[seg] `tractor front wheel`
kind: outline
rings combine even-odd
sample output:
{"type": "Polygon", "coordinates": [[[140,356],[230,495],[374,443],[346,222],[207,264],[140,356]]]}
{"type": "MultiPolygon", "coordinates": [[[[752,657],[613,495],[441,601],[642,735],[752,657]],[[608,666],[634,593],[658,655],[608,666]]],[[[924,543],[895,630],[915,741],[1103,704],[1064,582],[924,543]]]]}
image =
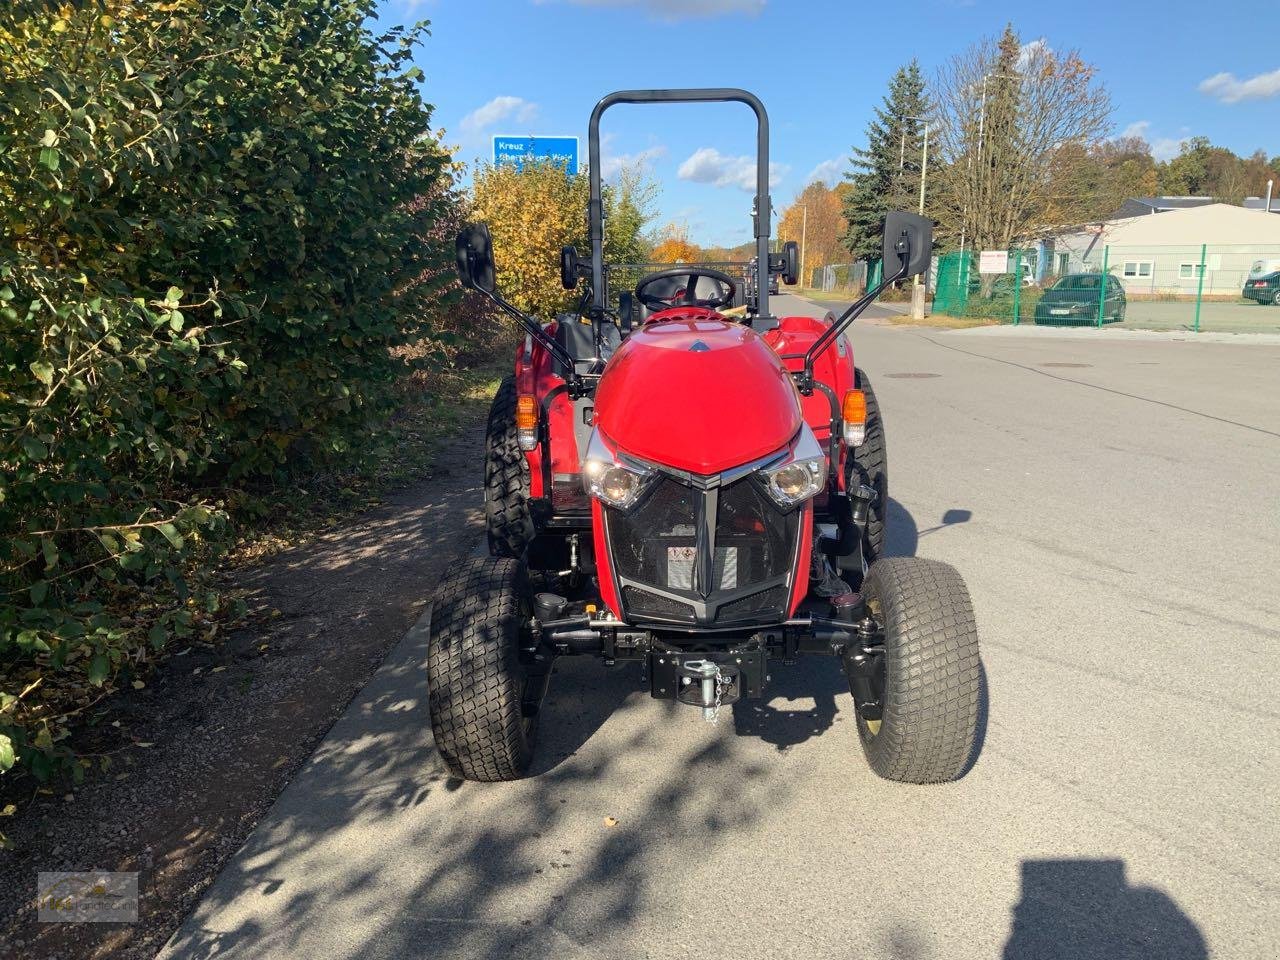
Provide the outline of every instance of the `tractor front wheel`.
{"type": "Polygon", "coordinates": [[[487,429],[484,490],[486,522],[490,554],[496,557],[520,558],[536,534],[529,506],[530,474],[527,458],[519,446],[516,422],[517,392],[514,377],[507,377],[501,383],[491,406],[487,429]]]}
{"type": "MultiPolygon", "coordinates": [[[[864,392],[866,401],[866,430],[864,442],[850,451],[846,458],[846,490],[855,494],[859,485],[866,485],[875,491],[866,526],[862,548],[869,564],[882,554],[885,542],[889,498],[887,468],[887,450],[884,425],[876,397],[865,371],[858,367],[855,371],[855,386],[864,392]]],[[[861,574],[861,560],[856,552],[841,560],[841,569],[861,574]]]]}
{"type": "Polygon", "coordinates": [[[981,680],[977,631],[969,593],[957,570],[945,563],[911,557],[881,559],[871,566],[862,588],[870,617],[879,625],[883,651],[872,655],[870,684],[853,683],[858,712],[857,725],[864,752],[874,772],[887,779],[920,784],[952,781],[963,775],[969,763],[977,731],[981,680]]]}
{"type": "Polygon", "coordinates": [[[427,669],[431,721],[436,747],[453,775],[467,780],[493,782],[523,777],[531,762],[537,730],[537,711],[546,678],[530,668],[528,627],[531,619],[531,594],[522,562],[508,558],[483,557],[469,560],[450,573],[440,585],[432,610],[427,669]]]}

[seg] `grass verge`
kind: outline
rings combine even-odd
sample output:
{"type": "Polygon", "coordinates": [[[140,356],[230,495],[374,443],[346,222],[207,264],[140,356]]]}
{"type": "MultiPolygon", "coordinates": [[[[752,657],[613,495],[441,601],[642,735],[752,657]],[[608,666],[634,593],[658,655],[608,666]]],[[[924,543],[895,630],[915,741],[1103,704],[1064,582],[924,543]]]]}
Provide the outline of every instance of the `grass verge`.
{"type": "Polygon", "coordinates": [[[922,319],[913,319],[907,314],[896,314],[888,318],[888,322],[894,325],[905,326],[917,326],[944,329],[965,329],[986,326],[1001,325],[1002,321],[990,318],[974,317],[954,317],[943,314],[930,314],[922,319]]]}

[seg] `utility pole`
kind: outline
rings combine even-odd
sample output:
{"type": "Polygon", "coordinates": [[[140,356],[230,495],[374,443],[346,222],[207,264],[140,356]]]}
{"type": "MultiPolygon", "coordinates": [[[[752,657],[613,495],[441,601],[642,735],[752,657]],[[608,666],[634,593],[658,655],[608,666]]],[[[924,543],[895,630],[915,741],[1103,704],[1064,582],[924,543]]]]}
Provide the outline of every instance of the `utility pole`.
{"type": "MultiPolygon", "coordinates": [[[[984,202],[981,187],[985,185],[986,179],[982,165],[985,125],[985,105],[987,93],[987,81],[991,78],[1021,79],[1020,74],[1010,74],[993,72],[983,76],[982,92],[980,106],[977,152],[978,176],[978,198],[979,210],[984,202]]],[[[963,226],[962,229],[962,243],[961,248],[963,252],[963,226]]]]}
{"type": "MultiPolygon", "coordinates": [[[[929,123],[926,118],[913,116],[909,116],[902,119],[920,122],[924,123],[922,150],[920,194],[919,199],[919,213],[923,217],[925,206],[926,179],[928,166],[928,149],[929,123]]],[[[918,274],[913,279],[911,319],[924,319],[924,304],[926,291],[921,286],[918,274]]],[[[904,132],[900,152],[904,152],[905,146],[905,130],[904,132]]],[[[904,163],[904,159],[900,164],[900,171],[904,163]]]]}

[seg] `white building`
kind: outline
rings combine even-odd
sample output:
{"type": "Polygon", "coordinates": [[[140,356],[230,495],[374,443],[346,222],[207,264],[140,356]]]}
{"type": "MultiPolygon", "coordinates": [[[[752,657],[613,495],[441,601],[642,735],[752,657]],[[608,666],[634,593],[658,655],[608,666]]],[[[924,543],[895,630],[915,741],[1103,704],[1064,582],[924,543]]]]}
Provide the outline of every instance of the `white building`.
{"type": "Polygon", "coordinates": [[[1047,271],[1058,274],[1101,270],[1105,259],[1108,272],[1120,279],[1128,294],[1169,295],[1196,295],[1203,265],[1205,295],[1238,295],[1252,264],[1259,259],[1280,257],[1280,218],[1262,211],[1221,203],[1214,203],[1115,220],[1061,234],[1044,240],[1047,271]]]}

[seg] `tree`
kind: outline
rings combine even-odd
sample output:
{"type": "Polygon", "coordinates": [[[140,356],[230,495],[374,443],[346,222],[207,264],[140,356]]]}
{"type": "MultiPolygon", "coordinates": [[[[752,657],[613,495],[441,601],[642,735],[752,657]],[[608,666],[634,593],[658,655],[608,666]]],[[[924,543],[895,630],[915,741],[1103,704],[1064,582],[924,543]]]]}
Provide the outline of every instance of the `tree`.
{"type": "MultiPolygon", "coordinates": [[[[1157,167],[1146,141],[1136,137],[1124,137],[1100,142],[1089,154],[1095,166],[1091,187],[1097,198],[1095,206],[1098,219],[1110,216],[1127,198],[1157,195],[1159,188],[1157,167]]],[[[1062,216],[1054,214],[1049,218],[1056,219],[1062,216]]]]}
{"type": "Polygon", "coordinates": [[[603,196],[606,211],[604,245],[606,263],[638,263],[647,261],[651,257],[652,245],[646,238],[645,231],[655,214],[655,205],[660,188],[640,163],[621,167],[612,183],[604,183],[603,196]]]}
{"type": "Polygon", "coordinates": [[[924,126],[922,118],[929,116],[930,106],[923,77],[915,59],[898,70],[890,81],[888,92],[866,128],[866,147],[854,147],[851,159],[853,170],[844,177],[851,187],[843,205],[843,216],[847,223],[843,244],[857,257],[878,257],[881,244],[881,226],[885,213],[894,209],[915,209],[919,192],[924,126]]]}
{"type": "MultiPolygon", "coordinates": [[[[565,292],[560,281],[559,252],[563,246],[574,245],[584,257],[589,251],[586,215],[590,183],[586,171],[571,176],[563,164],[552,162],[527,163],[524,167],[482,165],[475,174],[473,189],[473,217],[488,223],[492,234],[500,290],[519,308],[547,319],[574,306],[576,295],[565,292]]],[[[651,219],[657,188],[639,168],[623,169],[615,183],[605,184],[603,192],[605,219],[604,255],[607,263],[634,263],[649,255],[644,230],[651,219]]]]}
{"type": "Polygon", "coordinates": [[[244,502],[246,486],[258,488],[318,469],[334,473],[378,452],[411,366],[402,348],[435,334],[433,319],[450,304],[453,281],[435,281],[450,252],[433,232],[456,200],[449,154],[440,147],[411,62],[426,27],[374,31],[374,0],[99,0],[93,3],[24,2],[0,5],[0,775],[16,761],[44,780],[67,751],[66,721],[216,611],[218,596],[196,589],[233,517],[223,506],[244,502]]]}
{"type": "Polygon", "coordinates": [[[651,254],[652,261],[656,263],[689,263],[698,262],[704,259],[702,251],[688,239],[688,231],[686,225],[670,222],[661,230],[659,242],[655,245],[651,254]]]}
{"type": "Polygon", "coordinates": [[[1056,52],[1042,42],[1023,46],[1010,25],[999,39],[985,39],[951,60],[940,72],[937,83],[939,128],[937,142],[939,163],[937,212],[942,236],[955,245],[963,235],[966,247],[1006,249],[1017,239],[1028,238],[1043,229],[1084,222],[1096,214],[1097,198],[1089,186],[1095,169],[1090,156],[1107,134],[1112,109],[1108,93],[1096,77],[1096,70],[1075,51],[1056,52]]]}
{"type": "Polygon", "coordinates": [[[1264,195],[1267,181],[1275,176],[1275,170],[1269,168],[1266,153],[1260,150],[1247,159],[1239,157],[1231,150],[1213,145],[1207,137],[1194,137],[1184,142],[1177,156],[1159,166],[1160,192],[1167,195],[1210,196],[1222,202],[1239,203],[1248,195],[1264,195]]]}
{"type": "Polygon", "coordinates": [[[570,296],[561,285],[559,269],[559,250],[569,244],[581,250],[586,246],[585,212],[589,186],[586,174],[570,175],[562,163],[534,162],[523,167],[483,165],[475,172],[473,187],[473,217],[488,224],[492,234],[499,290],[518,308],[548,320],[569,307],[570,296]]]}
{"type": "MultiPolygon", "coordinates": [[[[811,271],[838,261],[845,253],[842,241],[848,228],[843,216],[841,199],[836,191],[820,181],[814,181],[804,188],[793,203],[784,210],[779,222],[778,237],[781,242],[792,240],[802,244],[801,257],[806,274],[811,275],[811,271]]],[[[809,277],[801,278],[801,284],[807,285],[809,277]]]]}

